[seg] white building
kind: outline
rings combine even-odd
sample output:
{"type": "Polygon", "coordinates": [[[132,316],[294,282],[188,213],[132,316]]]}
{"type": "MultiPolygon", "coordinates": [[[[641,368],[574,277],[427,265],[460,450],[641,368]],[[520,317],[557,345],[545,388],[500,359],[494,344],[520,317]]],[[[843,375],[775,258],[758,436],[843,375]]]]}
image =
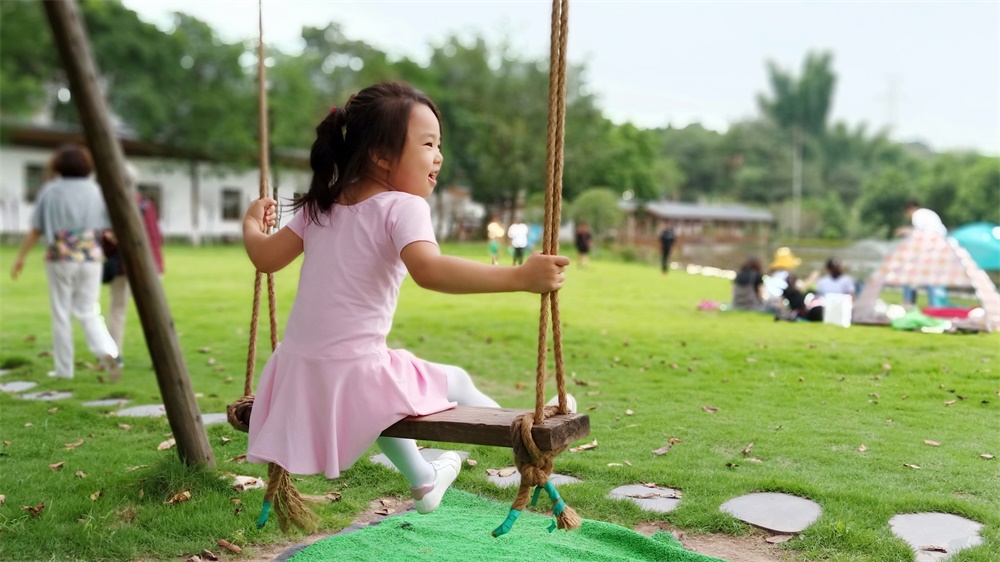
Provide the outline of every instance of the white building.
{"type": "MultiPolygon", "coordinates": [[[[199,243],[203,240],[226,240],[240,237],[243,214],[249,202],[259,196],[259,173],[257,169],[236,170],[213,162],[196,161],[170,156],[166,149],[123,139],[124,156],[138,171],[137,190],[151,199],[159,212],[161,229],[165,237],[199,243]]],[[[0,151],[0,235],[8,237],[25,233],[28,229],[38,191],[43,184],[46,165],[55,148],[66,142],[83,142],[80,134],[31,125],[27,126],[4,126],[0,151]]],[[[278,193],[282,199],[307,189],[310,176],[309,169],[300,167],[278,169],[278,193]]]]}

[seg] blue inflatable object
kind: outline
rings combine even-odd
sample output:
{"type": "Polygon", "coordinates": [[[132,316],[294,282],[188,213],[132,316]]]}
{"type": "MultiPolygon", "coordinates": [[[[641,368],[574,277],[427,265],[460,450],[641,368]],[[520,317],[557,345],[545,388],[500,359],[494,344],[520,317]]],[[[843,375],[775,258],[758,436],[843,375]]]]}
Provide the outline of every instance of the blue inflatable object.
{"type": "Polygon", "coordinates": [[[1000,270],[1000,225],[987,222],[978,222],[964,225],[950,232],[949,236],[957,241],[960,246],[967,250],[972,258],[980,268],[990,271],[1000,270]]]}

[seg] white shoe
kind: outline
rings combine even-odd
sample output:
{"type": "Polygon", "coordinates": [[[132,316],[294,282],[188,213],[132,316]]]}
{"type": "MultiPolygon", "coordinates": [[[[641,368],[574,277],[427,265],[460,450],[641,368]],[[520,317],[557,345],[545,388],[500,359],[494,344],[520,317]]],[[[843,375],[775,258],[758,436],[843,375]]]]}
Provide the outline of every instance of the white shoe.
{"type": "MultiPolygon", "coordinates": [[[[577,404],[575,399],[572,394],[567,393],[566,396],[567,407],[570,413],[577,413],[577,404]]],[[[548,406],[558,406],[559,402],[559,398],[557,394],[551,398],[545,405],[548,406]]]]}
{"type": "Polygon", "coordinates": [[[105,354],[99,361],[108,375],[111,382],[117,382],[120,380],[122,372],[121,367],[116,358],[110,354],[105,354]]]}
{"type": "Polygon", "coordinates": [[[461,458],[455,451],[446,451],[437,459],[430,463],[435,471],[435,476],[432,489],[422,494],[418,499],[418,489],[410,488],[414,495],[414,505],[417,512],[421,514],[428,514],[435,510],[439,505],[444,494],[458,476],[461,468],[461,458]]]}
{"type": "Polygon", "coordinates": [[[61,376],[55,371],[48,371],[47,376],[53,378],[63,379],[67,380],[73,378],[71,377],[65,377],[61,376]]]}

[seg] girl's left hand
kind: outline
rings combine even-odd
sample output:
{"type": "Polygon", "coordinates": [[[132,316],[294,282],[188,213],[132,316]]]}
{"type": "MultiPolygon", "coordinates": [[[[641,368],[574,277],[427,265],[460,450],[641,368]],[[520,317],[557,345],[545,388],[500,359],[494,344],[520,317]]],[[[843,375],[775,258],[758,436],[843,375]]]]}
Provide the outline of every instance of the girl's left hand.
{"type": "Polygon", "coordinates": [[[244,220],[244,228],[251,224],[259,231],[266,232],[276,224],[276,202],[273,198],[265,197],[253,201],[247,210],[244,220]]]}

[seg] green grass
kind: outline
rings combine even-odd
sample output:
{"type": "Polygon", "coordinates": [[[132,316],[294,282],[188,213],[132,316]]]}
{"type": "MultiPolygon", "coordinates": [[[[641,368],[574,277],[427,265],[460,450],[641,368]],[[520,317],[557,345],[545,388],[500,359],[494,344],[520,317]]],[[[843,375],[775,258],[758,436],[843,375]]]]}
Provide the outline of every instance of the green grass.
{"type": "MultiPolygon", "coordinates": [[[[581,410],[590,414],[595,450],[559,455],[555,470],[584,480],[560,492],[584,517],[627,525],[660,518],[691,532],[749,533],[750,527],[717,510],[725,500],[754,491],[782,491],[809,497],[824,507],[820,520],[785,546],[812,560],[913,560],[907,546],[891,534],[887,521],[896,513],[928,511],[950,512],[983,522],[985,545],[960,552],[953,560],[987,562],[1000,552],[1000,460],[985,461],[980,454],[1000,455],[1000,347],[998,335],[934,335],[896,332],[887,328],[775,323],[767,315],[696,311],[699,299],[728,300],[729,282],[675,272],[663,277],[653,265],[596,261],[588,271],[573,270],[560,296],[567,369],[581,410]],[[681,507],[667,516],[644,512],[631,503],[604,498],[613,487],[643,480],[683,490],[681,507]],[[663,457],[650,454],[672,438],[681,440],[663,457]],[[751,441],[758,464],[740,453],[751,441]]],[[[6,277],[14,250],[0,247],[0,363],[17,369],[0,380],[34,380],[40,390],[73,389],[74,399],[57,402],[31,402],[0,394],[0,490],[0,560],[163,560],[198,553],[224,539],[247,548],[286,541],[275,525],[254,529],[262,491],[232,492],[218,476],[223,471],[263,477],[265,467],[228,461],[245,452],[246,436],[225,425],[207,428],[218,470],[185,468],[174,450],[156,451],[171,431],[165,419],[115,418],[105,409],[82,408],[83,400],[127,396],[134,404],[159,403],[159,393],[134,310],[129,315],[123,380],[115,385],[102,384],[83,366],[70,384],[46,378],[52,359],[38,354],[51,348],[45,281],[37,248],[19,282],[6,277]],[[192,500],[171,506],[164,502],[184,489],[192,492],[192,500]],[[20,506],[45,503],[42,515],[34,518],[20,506]],[[64,445],[80,439],[85,443],[68,451],[64,445]]],[[[431,360],[465,366],[483,390],[507,407],[532,407],[539,299],[531,294],[450,296],[425,291],[406,281],[389,343],[431,360]]],[[[251,268],[240,247],[168,247],[165,289],[201,412],[220,412],[242,393],[253,279],[251,268]]],[[[327,532],[344,527],[377,496],[409,494],[402,476],[362,460],[335,482],[311,475],[296,482],[304,493],[342,492],[343,500],[318,507],[327,532]]],[[[459,475],[458,488],[509,502],[514,492],[487,485],[485,470],[512,464],[508,450],[460,445],[480,462],[459,475]]],[[[280,327],[294,299],[297,265],[277,275],[280,327]]],[[[485,245],[447,247],[446,252],[486,260],[485,245]]],[[[258,373],[269,352],[265,319],[258,356],[258,373]]],[[[90,360],[77,329],[77,358],[90,360]]]]}

